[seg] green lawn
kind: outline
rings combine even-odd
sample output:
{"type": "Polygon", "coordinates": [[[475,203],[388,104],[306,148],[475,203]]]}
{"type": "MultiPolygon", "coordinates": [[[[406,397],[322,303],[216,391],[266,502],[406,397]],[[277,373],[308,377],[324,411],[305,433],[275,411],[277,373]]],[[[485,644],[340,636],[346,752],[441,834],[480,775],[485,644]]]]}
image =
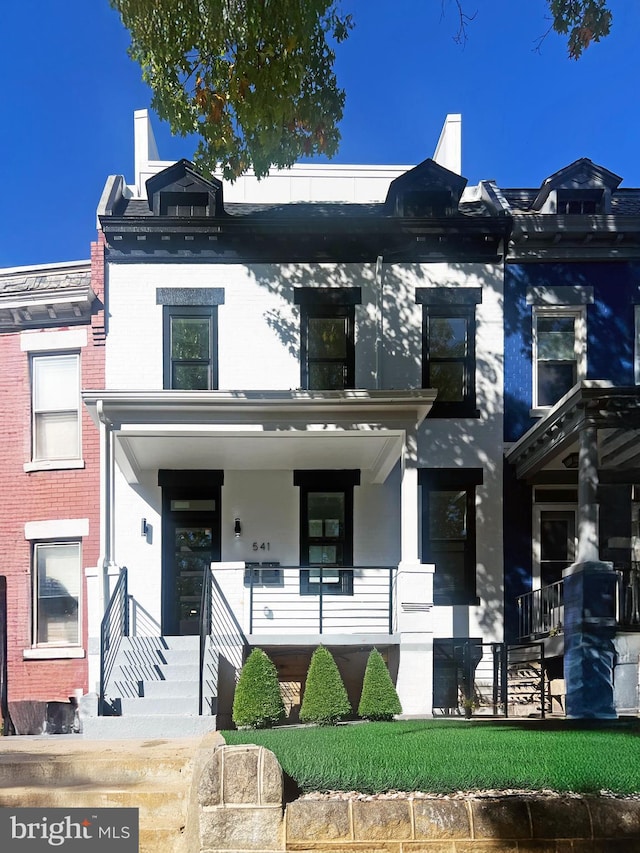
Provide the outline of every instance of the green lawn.
{"type": "Polygon", "coordinates": [[[506,789],[572,791],[578,793],[592,793],[604,790],[619,794],[640,793],[640,720],[597,728],[564,721],[533,722],[424,720],[386,723],[368,723],[330,727],[286,727],[269,730],[222,732],[228,744],[257,743],[273,751],[284,769],[302,791],[357,791],[372,793],[394,790],[442,793],[483,789],[506,789]]]}

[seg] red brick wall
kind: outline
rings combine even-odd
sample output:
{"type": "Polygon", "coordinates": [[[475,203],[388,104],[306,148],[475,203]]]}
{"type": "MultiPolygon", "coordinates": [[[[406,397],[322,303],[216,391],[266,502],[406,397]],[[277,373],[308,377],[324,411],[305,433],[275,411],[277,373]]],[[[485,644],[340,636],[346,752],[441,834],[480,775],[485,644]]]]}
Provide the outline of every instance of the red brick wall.
{"type": "MultiPolygon", "coordinates": [[[[20,352],[20,333],[0,334],[0,470],[3,482],[0,504],[0,574],[7,577],[8,701],[33,700],[67,700],[76,688],[88,689],[86,659],[58,660],[23,660],[23,651],[31,647],[32,592],[31,587],[31,543],[24,538],[25,522],[71,518],[89,518],[89,536],[82,541],[82,566],[96,565],[99,555],[99,435],[86,410],[82,410],[82,438],[84,469],[24,472],[23,465],[30,460],[31,415],[28,353],[20,352]]],[[[82,388],[93,389],[104,387],[104,244],[101,238],[92,245],[92,287],[98,298],[88,333],[88,345],[81,350],[82,388]]],[[[83,648],[87,649],[86,607],[84,605],[83,648]]],[[[83,579],[83,597],[86,602],[86,585],[83,579]]]]}

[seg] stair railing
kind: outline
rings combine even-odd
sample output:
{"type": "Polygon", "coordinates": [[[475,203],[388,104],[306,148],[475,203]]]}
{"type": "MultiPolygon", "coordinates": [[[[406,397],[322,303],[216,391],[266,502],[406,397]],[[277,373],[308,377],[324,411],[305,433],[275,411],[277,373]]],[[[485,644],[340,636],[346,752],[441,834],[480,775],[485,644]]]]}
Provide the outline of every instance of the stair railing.
{"type": "Polygon", "coordinates": [[[120,573],[101,623],[100,648],[100,679],[98,703],[98,715],[102,716],[112,708],[105,700],[106,691],[122,638],[129,636],[129,608],[128,585],[128,571],[127,567],[122,567],[120,573]]]}
{"type": "MultiPolygon", "coordinates": [[[[221,656],[234,668],[237,675],[244,662],[244,654],[248,641],[210,567],[204,571],[202,590],[200,620],[199,700],[199,715],[204,714],[205,681],[215,682],[216,689],[219,667],[219,657],[221,656]],[[206,671],[207,650],[212,657],[210,679],[206,678],[206,671]]],[[[209,713],[214,713],[212,708],[209,713]]]]}

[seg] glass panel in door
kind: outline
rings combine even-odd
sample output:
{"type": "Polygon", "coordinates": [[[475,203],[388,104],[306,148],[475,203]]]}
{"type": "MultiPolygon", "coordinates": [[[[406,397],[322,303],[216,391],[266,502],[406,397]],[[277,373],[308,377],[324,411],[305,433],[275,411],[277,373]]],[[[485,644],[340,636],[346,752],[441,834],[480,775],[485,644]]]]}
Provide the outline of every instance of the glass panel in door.
{"type": "Polygon", "coordinates": [[[562,579],[562,571],[575,561],[575,512],[562,510],[543,510],[540,514],[540,558],[541,586],[546,586],[562,579]]]}
{"type": "Polygon", "coordinates": [[[199,633],[202,587],[204,573],[212,561],[213,532],[211,527],[196,525],[175,525],[174,554],[175,567],[177,622],[180,635],[199,633]]]}

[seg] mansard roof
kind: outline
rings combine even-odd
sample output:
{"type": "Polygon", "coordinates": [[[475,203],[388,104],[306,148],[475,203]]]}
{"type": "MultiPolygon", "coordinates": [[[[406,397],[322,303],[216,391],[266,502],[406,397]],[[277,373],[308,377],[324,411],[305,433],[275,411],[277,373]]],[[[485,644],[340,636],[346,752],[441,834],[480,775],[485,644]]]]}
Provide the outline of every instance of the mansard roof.
{"type": "Polygon", "coordinates": [[[84,264],[44,268],[19,268],[0,274],[0,331],[13,331],[26,328],[87,323],[91,315],[93,302],[97,298],[91,287],[91,275],[89,263],[84,264]]]}
{"type": "Polygon", "coordinates": [[[486,181],[462,197],[466,179],[428,160],[392,181],[386,201],[280,201],[260,203],[235,202],[224,205],[221,181],[205,179],[184,159],[147,180],[148,200],[133,197],[122,176],[112,176],[107,183],[100,206],[100,221],[107,240],[107,250],[111,260],[184,259],[230,261],[367,261],[388,253],[407,260],[423,258],[442,260],[447,258],[493,260],[501,253],[509,227],[505,201],[499,202],[497,188],[486,181]],[[209,203],[201,197],[206,192],[209,203]]]}

